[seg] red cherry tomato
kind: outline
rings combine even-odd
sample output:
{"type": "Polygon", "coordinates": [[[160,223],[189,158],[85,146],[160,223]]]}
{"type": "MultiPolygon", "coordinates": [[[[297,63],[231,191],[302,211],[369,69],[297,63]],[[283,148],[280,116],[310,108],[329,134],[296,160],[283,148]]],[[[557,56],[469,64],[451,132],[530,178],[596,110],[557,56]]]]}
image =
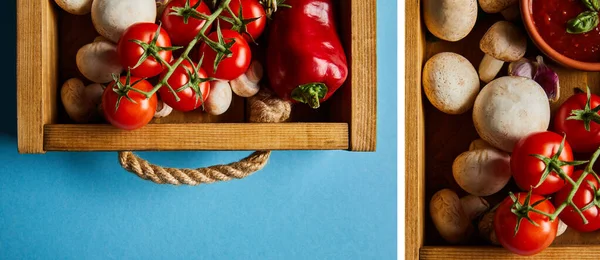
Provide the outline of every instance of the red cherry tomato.
{"type": "MultiPolygon", "coordinates": [[[[248,42],[252,42],[260,37],[264,31],[267,19],[264,7],[260,4],[258,0],[231,0],[229,7],[238,19],[244,23],[245,25],[236,24],[235,30],[239,32],[248,42]],[[243,15],[239,16],[240,10],[243,15]],[[250,21],[255,18],[257,20],[250,21]]],[[[232,29],[235,25],[222,19],[220,19],[220,25],[225,29],[232,29]]],[[[232,16],[228,11],[224,11],[222,16],[232,18],[232,16]]]]}
{"type": "MultiPolygon", "coordinates": [[[[194,74],[194,69],[197,65],[192,66],[189,61],[183,61],[174,71],[170,78],[168,80],[169,85],[177,92],[177,96],[181,99],[177,101],[174,93],[169,90],[165,85],[159,89],[160,98],[169,106],[176,110],[185,112],[194,110],[202,106],[203,103],[208,97],[210,89],[210,82],[206,80],[208,77],[206,73],[202,68],[198,68],[198,75],[194,74]]],[[[165,77],[166,71],[162,73],[161,77],[165,77]]]]}
{"type": "MultiPolygon", "coordinates": [[[[547,217],[541,214],[532,212],[527,213],[530,219],[539,225],[537,227],[524,218],[521,219],[518,231],[515,235],[515,229],[518,220],[517,216],[511,211],[514,203],[511,197],[507,197],[499,206],[494,217],[494,229],[498,240],[503,247],[514,253],[527,256],[537,254],[549,246],[554,240],[556,236],[558,225],[558,219],[552,221],[547,217]]],[[[546,200],[533,207],[537,210],[550,214],[554,213],[555,209],[551,202],[546,200]]],[[[541,195],[532,194],[530,201],[530,205],[545,199],[541,195]]],[[[528,193],[517,193],[515,196],[522,206],[523,205],[528,193]]]]}
{"type": "MultiPolygon", "coordinates": [[[[195,18],[190,16],[194,6],[198,5],[195,10],[200,13],[209,16],[211,12],[208,6],[202,0],[173,0],[167,4],[161,18],[162,24],[164,28],[169,34],[173,45],[180,46],[185,46],[191,42],[200,32],[206,21],[201,19],[195,18]],[[189,9],[185,9],[186,5],[186,1],[189,1],[189,9]],[[173,12],[178,12],[181,14],[173,14],[173,12]]],[[[211,24],[205,32],[210,32],[212,25],[211,24]]]]}
{"type": "MultiPolygon", "coordinates": [[[[540,182],[542,175],[547,168],[543,161],[530,155],[538,154],[551,159],[557,152],[564,137],[552,132],[537,132],[529,135],[521,139],[514,147],[510,162],[512,175],[515,181],[520,188],[527,191],[532,187],[534,187],[540,182]]],[[[565,180],[559,177],[553,170],[543,183],[538,187],[533,189],[533,193],[543,195],[548,195],[556,192],[562,188],[565,184],[565,180]]],[[[565,142],[562,152],[557,159],[564,162],[569,162],[573,161],[573,154],[569,142],[565,142]]],[[[566,165],[561,167],[566,175],[572,175],[574,166],[566,165]]]]}
{"type": "MultiPolygon", "coordinates": [[[[559,218],[570,227],[581,232],[592,232],[600,229],[600,208],[597,204],[584,211],[582,211],[589,223],[588,224],[584,224],[583,220],[577,211],[569,204],[559,215],[559,218]]],[[[590,174],[588,174],[576,192],[572,200],[579,209],[581,209],[593,202],[600,200],[600,196],[596,192],[600,187],[600,183],[590,174]]],[[[557,206],[561,204],[565,201],[574,187],[569,183],[555,195],[555,205],[557,206]]],[[[572,177],[574,181],[578,180],[583,172],[582,169],[574,173],[572,177]]]]}
{"type": "MultiPolygon", "coordinates": [[[[103,93],[102,100],[102,107],[106,120],[116,127],[127,130],[132,130],[140,128],[148,124],[152,119],[156,111],[157,105],[157,99],[156,95],[152,95],[149,99],[142,94],[132,90],[125,92],[126,96],[121,96],[114,91],[119,89],[119,85],[112,81],[103,93]]],[[[152,90],[153,86],[147,81],[143,79],[131,76],[130,81],[131,87],[141,91],[147,92],[152,90]]],[[[128,77],[122,76],[119,80],[120,84],[125,85],[128,77]]]]}
{"type": "MultiPolygon", "coordinates": [[[[157,24],[151,23],[137,23],[130,26],[123,34],[118,43],[117,50],[120,61],[125,69],[134,67],[138,62],[145,52],[143,47],[132,41],[137,40],[146,43],[151,43],[159,27],[157,24]]],[[[131,75],[136,77],[147,78],[153,77],[159,75],[162,71],[164,66],[153,57],[149,56],[144,62],[134,69],[131,70],[131,75]]],[[[166,31],[161,27],[159,33],[156,43],[156,46],[161,47],[172,47],[170,38],[166,31]]],[[[172,52],[167,50],[158,51],[158,55],[167,62],[170,62],[172,57],[172,52]]]]}
{"type": "MultiPolygon", "coordinates": [[[[247,71],[251,61],[251,53],[249,45],[239,33],[231,30],[222,30],[223,39],[225,43],[235,42],[230,49],[231,53],[229,57],[225,56],[218,65],[216,72],[214,70],[214,62],[217,56],[217,52],[204,42],[201,44],[199,55],[204,54],[204,58],[202,63],[202,67],[208,74],[211,77],[229,81],[235,79],[247,71]]],[[[208,35],[208,38],[215,42],[218,42],[218,35],[216,31],[208,35]]]]}
{"type": "MultiPolygon", "coordinates": [[[[600,145],[600,125],[591,120],[590,124],[590,128],[588,132],[584,126],[584,121],[580,120],[566,119],[571,116],[572,111],[580,110],[584,110],[587,100],[587,95],[584,93],[580,93],[572,96],[563,103],[559,108],[554,117],[554,128],[557,133],[565,133],[567,137],[567,141],[571,144],[572,148],[575,152],[594,152],[600,145]]],[[[600,97],[591,93],[590,98],[590,110],[600,105],[600,97]]]]}

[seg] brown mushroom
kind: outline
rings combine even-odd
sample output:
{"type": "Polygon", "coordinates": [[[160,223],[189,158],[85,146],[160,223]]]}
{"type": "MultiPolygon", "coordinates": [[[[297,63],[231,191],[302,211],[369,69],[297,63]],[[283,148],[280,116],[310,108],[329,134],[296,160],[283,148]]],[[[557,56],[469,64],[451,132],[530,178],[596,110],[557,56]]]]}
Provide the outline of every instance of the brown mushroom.
{"type": "Polygon", "coordinates": [[[454,191],[448,189],[444,189],[439,191],[432,197],[429,208],[432,219],[438,231],[443,238],[450,243],[461,243],[468,239],[474,229],[471,221],[489,208],[488,203],[482,198],[474,196],[467,196],[461,199],[458,196],[454,191]]]}
{"type": "Polygon", "coordinates": [[[518,3],[516,3],[508,7],[500,12],[505,19],[505,20],[513,22],[520,20],[521,16],[520,7],[518,3]]]}
{"type": "Polygon", "coordinates": [[[497,13],[502,11],[517,3],[519,1],[517,0],[479,0],[479,5],[484,12],[489,13],[497,13]]]}
{"type": "Polygon", "coordinates": [[[70,118],[76,122],[81,123],[86,123],[95,120],[99,115],[97,108],[101,100],[102,93],[104,92],[104,86],[100,84],[92,84],[86,87],[80,79],[73,78],[66,81],[61,88],[61,100],[66,111],[70,118]]]}
{"type": "Polygon", "coordinates": [[[500,244],[496,236],[494,226],[494,218],[496,210],[496,208],[494,208],[486,213],[481,219],[478,224],[478,228],[480,236],[485,239],[492,243],[494,245],[500,245],[500,244]]]}
{"type": "Polygon", "coordinates": [[[503,66],[504,62],[511,62],[516,61],[522,58],[526,51],[527,40],[524,32],[510,22],[504,21],[499,21],[490,27],[480,41],[480,49],[486,54],[479,65],[479,77],[483,82],[488,83],[494,79],[503,66]]]}

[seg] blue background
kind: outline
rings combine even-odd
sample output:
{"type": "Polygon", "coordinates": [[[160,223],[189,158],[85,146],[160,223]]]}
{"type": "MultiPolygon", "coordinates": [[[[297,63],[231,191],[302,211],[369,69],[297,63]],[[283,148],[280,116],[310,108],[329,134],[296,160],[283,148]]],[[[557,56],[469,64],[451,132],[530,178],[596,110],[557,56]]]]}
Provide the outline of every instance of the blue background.
{"type": "MultiPolygon", "coordinates": [[[[193,187],[160,186],[140,179],[119,168],[116,153],[62,153],[52,152],[42,155],[19,155],[16,148],[16,112],[15,67],[11,61],[16,60],[14,41],[16,27],[15,1],[0,9],[0,30],[8,35],[2,45],[4,52],[2,93],[0,97],[0,109],[6,117],[0,127],[0,259],[100,259],[164,259],[187,258],[222,259],[391,259],[396,257],[396,170],[397,144],[396,85],[396,0],[379,0],[377,8],[378,76],[378,145],[376,153],[355,153],[343,151],[276,151],[264,170],[243,180],[193,187]]],[[[159,152],[140,155],[158,164],[182,167],[204,166],[233,161],[246,156],[248,152],[159,152]]]]}

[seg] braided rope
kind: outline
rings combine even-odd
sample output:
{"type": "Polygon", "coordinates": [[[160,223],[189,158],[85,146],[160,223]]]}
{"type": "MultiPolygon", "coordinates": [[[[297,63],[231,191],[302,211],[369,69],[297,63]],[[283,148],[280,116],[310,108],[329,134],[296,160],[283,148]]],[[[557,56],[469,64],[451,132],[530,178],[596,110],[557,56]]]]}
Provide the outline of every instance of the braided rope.
{"type": "MultiPolygon", "coordinates": [[[[135,174],[141,178],[159,184],[184,185],[198,185],[204,183],[213,183],[219,181],[227,181],[235,179],[242,179],[262,169],[267,163],[270,157],[271,151],[257,151],[242,160],[225,165],[218,165],[195,169],[189,169],[167,168],[152,164],[129,151],[122,151],[118,153],[119,162],[124,169],[135,174]]],[[[250,98],[250,121],[263,123],[276,122],[284,122],[289,118],[291,110],[291,104],[278,98],[268,89],[262,88],[258,94],[250,98]]]]}

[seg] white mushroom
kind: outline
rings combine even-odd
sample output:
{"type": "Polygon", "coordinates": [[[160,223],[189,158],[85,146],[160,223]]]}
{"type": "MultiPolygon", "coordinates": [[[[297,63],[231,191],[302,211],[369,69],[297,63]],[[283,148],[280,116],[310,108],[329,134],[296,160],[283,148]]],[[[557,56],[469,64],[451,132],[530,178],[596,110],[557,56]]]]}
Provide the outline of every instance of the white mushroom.
{"type": "Polygon", "coordinates": [[[104,41],[98,41],[86,45],[79,49],[77,53],[76,60],[77,66],[80,72],[88,79],[97,83],[106,83],[112,81],[112,74],[120,74],[123,70],[122,66],[118,58],[116,47],[113,43],[104,41]]]}
{"type": "Polygon", "coordinates": [[[260,88],[259,83],[263,76],[263,67],[259,61],[253,61],[250,66],[246,73],[243,74],[239,77],[229,82],[231,86],[233,92],[237,95],[241,97],[249,97],[253,96],[259,92],[260,88]]]}
{"type": "Polygon", "coordinates": [[[510,164],[510,158],[509,154],[498,150],[494,148],[484,148],[462,153],[455,159],[452,166],[452,170],[455,180],[462,189],[473,195],[480,196],[488,196],[496,193],[506,186],[511,177],[510,164]]]}
{"type": "Polygon", "coordinates": [[[525,54],[527,46],[527,39],[523,31],[510,22],[504,21],[499,21],[490,27],[480,41],[480,49],[486,54],[479,65],[479,74],[481,81],[487,83],[494,79],[503,66],[504,62],[512,62],[521,59],[525,54]]]}
{"type": "Polygon", "coordinates": [[[448,52],[444,52],[435,55],[428,60],[425,65],[423,71],[423,85],[424,91],[428,99],[436,108],[445,113],[450,114],[461,114],[471,109],[478,94],[480,89],[480,81],[477,72],[471,63],[465,58],[459,54],[448,52]]]}
{"type": "Polygon", "coordinates": [[[92,5],[92,21],[98,33],[116,43],[120,38],[123,32],[132,24],[142,22],[149,22],[154,23],[156,19],[157,9],[155,0],[95,0],[92,5]]]}
{"type": "Polygon", "coordinates": [[[157,103],[157,107],[156,112],[154,115],[155,118],[162,118],[166,117],[171,114],[172,110],[173,111],[172,107],[171,107],[159,99],[157,103]]]}
{"type": "Polygon", "coordinates": [[[506,76],[494,80],[484,87],[477,97],[473,110],[473,119],[475,127],[480,137],[495,147],[503,150],[507,152],[512,152],[515,144],[522,138],[534,132],[547,131],[550,120],[550,107],[546,93],[539,84],[532,80],[522,77],[506,76]]]}
{"type": "Polygon", "coordinates": [[[474,229],[471,221],[482,213],[488,209],[489,205],[484,199],[475,197],[466,197],[460,200],[456,193],[448,189],[443,189],[434,194],[429,205],[429,209],[433,222],[441,236],[450,243],[461,243],[468,239],[474,229]]]}
{"type": "Polygon", "coordinates": [[[97,108],[99,104],[104,90],[102,85],[98,84],[93,84],[85,87],[82,81],[76,78],[73,78],[66,81],[61,88],[61,100],[69,117],[73,120],[79,123],[85,123],[91,121],[99,116],[97,108]]]}
{"type": "Polygon", "coordinates": [[[461,40],[469,34],[475,25],[477,18],[478,8],[476,0],[423,0],[422,2],[425,25],[432,34],[441,39],[453,42],[461,40]]]}
{"type": "Polygon", "coordinates": [[[226,112],[230,106],[232,101],[232,91],[230,86],[227,81],[216,80],[211,82],[211,89],[208,97],[204,104],[205,111],[212,115],[220,115],[226,112]]]}
{"type": "Polygon", "coordinates": [[[56,3],[64,10],[69,13],[76,15],[84,15],[90,13],[92,4],[92,0],[55,0],[56,3]]]}

